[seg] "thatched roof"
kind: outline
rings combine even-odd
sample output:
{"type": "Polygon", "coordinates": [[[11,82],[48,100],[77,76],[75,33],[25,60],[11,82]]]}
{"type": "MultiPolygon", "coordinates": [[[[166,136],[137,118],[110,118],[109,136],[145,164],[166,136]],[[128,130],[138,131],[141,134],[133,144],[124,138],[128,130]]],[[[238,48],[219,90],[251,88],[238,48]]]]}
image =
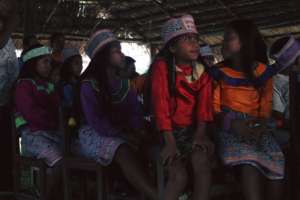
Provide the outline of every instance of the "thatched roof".
{"type": "Polygon", "coordinates": [[[296,34],[300,35],[300,0],[57,0],[30,0],[31,5],[23,2],[30,2],[26,0],[18,0],[20,3],[20,14],[23,16],[20,25],[17,30],[18,33],[22,33],[25,22],[28,18],[27,29],[44,37],[54,32],[61,32],[67,35],[71,40],[84,40],[90,35],[91,31],[97,27],[109,27],[114,29],[117,33],[120,39],[140,41],[156,44],[160,42],[160,32],[162,24],[170,17],[176,15],[186,13],[193,14],[200,33],[201,40],[212,45],[218,45],[222,40],[222,32],[226,23],[236,18],[248,18],[253,19],[262,31],[265,36],[270,40],[288,33],[296,34]]]}

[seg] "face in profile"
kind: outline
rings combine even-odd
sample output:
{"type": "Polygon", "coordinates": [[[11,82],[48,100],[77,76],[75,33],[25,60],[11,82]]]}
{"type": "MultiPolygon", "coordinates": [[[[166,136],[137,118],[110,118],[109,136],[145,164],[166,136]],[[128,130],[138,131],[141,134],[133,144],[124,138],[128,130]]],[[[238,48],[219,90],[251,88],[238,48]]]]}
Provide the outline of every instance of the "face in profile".
{"type": "Polygon", "coordinates": [[[241,47],[241,43],[238,35],[235,31],[231,29],[226,29],[224,35],[224,39],[222,48],[222,52],[224,59],[232,58],[232,57],[240,52],[241,47]]]}
{"type": "Polygon", "coordinates": [[[49,55],[47,56],[45,56],[38,60],[36,66],[36,71],[39,76],[46,79],[50,76],[50,73],[52,68],[50,63],[51,59],[49,55]]]}
{"type": "Polygon", "coordinates": [[[121,46],[120,43],[115,43],[117,44],[114,44],[110,50],[110,62],[112,66],[117,68],[124,69],[125,67],[125,56],[121,50],[121,46]]]}

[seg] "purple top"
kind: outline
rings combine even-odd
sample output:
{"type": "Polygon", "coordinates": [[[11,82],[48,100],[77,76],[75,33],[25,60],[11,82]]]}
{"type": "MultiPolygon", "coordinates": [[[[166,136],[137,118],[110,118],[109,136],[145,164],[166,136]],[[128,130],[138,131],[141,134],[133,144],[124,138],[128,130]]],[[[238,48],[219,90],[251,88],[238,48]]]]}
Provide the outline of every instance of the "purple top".
{"type": "Polygon", "coordinates": [[[29,79],[22,79],[18,81],[16,86],[15,97],[15,111],[26,121],[25,125],[32,131],[45,130],[58,130],[59,124],[59,95],[54,89],[54,85],[51,83],[42,80],[36,81],[29,79]]]}
{"type": "Polygon", "coordinates": [[[99,91],[94,81],[83,81],[81,88],[81,93],[80,95],[82,108],[85,118],[86,123],[95,129],[100,135],[107,136],[114,136],[119,134],[122,129],[138,129],[142,127],[142,113],[141,106],[138,101],[136,93],[128,87],[124,86],[122,90],[122,81],[118,80],[111,83],[111,94],[118,96],[120,101],[116,101],[111,104],[113,106],[108,110],[111,112],[107,113],[107,108],[103,99],[101,95],[101,91],[99,91]]]}

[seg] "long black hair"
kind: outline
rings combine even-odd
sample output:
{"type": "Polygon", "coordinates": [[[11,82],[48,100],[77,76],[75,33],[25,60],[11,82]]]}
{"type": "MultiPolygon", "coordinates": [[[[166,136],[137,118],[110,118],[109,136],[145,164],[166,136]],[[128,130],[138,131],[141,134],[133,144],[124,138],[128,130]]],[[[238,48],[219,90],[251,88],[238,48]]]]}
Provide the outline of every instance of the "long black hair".
{"type": "Polygon", "coordinates": [[[120,44],[117,40],[106,45],[98,52],[96,54],[89,64],[87,68],[80,78],[81,80],[88,79],[92,79],[96,80],[99,86],[100,91],[104,93],[106,97],[110,97],[108,77],[107,71],[107,67],[111,67],[110,58],[110,53],[112,48],[120,44]]]}
{"type": "Polygon", "coordinates": [[[168,78],[167,76],[168,83],[168,87],[169,93],[171,97],[175,96],[176,92],[176,84],[175,86],[176,78],[176,71],[175,60],[175,56],[170,50],[170,48],[176,44],[181,36],[177,36],[179,37],[174,38],[167,43],[159,52],[154,59],[154,60],[152,63],[149,68],[149,72],[148,72],[150,76],[148,77],[151,77],[154,63],[159,59],[163,59],[166,63],[167,67],[167,72],[168,78]]]}
{"type": "Polygon", "coordinates": [[[270,57],[271,56],[275,54],[279,53],[279,52],[289,40],[290,39],[287,35],[286,37],[281,38],[277,40],[271,45],[269,53],[270,53],[270,57]]]}
{"type": "Polygon", "coordinates": [[[60,79],[65,82],[67,83],[71,81],[69,80],[74,76],[72,67],[72,63],[74,59],[74,58],[78,57],[82,57],[79,55],[75,55],[71,57],[66,60],[62,65],[60,72],[60,79]]]}
{"type": "Polygon", "coordinates": [[[251,20],[245,19],[239,19],[229,23],[227,26],[227,29],[230,29],[237,33],[238,36],[241,43],[241,48],[239,53],[242,71],[246,77],[252,81],[255,86],[254,78],[255,80],[254,67],[255,62],[260,62],[268,65],[267,47],[262,36],[257,27],[251,20]]]}
{"type": "Polygon", "coordinates": [[[116,46],[120,42],[116,41],[105,45],[92,59],[84,73],[81,76],[76,91],[75,103],[77,111],[77,112],[80,116],[79,120],[81,120],[83,116],[83,112],[81,108],[80,97],[80,88],[82,81],[87,80],[85,79],[91,80],[95,80],[99,84],[97,84],[99,91],[100,91],[106,106],[105,105],[106,112],[107,110],[108,112],[111,107],[111,94],[109,91],[109,81],[107,71],[107,67],[111,67],[110,58],[110,53],[112,48],[116,46]]]}
{"type": "MultiPolygon", "coordinates": [[[[43,56],[39,56],[35,58],[28,60],[30,61],[25,62],[21,69],[19,76],[19,79],[33,79],[37,76],[38,76],[36,69],[37,63],[37,61],[45,56],[44,54],[43,56]]],[[[39,44],[38,44],[31,47],[24,51],[23,55],[22,55],[21,59],[23,59],[23,56],[27,54],[26,53],[32,50],[33,49],[43,47],[43,45],[39,44]]]]}
{"type": "MultiPolygon", "coordinates": [[[[152,62],[147,73],[148,74],[145,86],[145,92],[144,97],[145,95],[144,102],[144,109],[146,113],[151,114],[152,110],[151,109],[152,106],[151,101],[151,80],[153,75],[152,73],[154,65],[155,64],[157,60],[161,59],[165,61],[167,66],[167,72],[168,88],[169,94],[171,97],[175,97],[176,93],[176,73],[175,56],[170,50],[170,48],[174,46],[178,41],[181,36],[179,36],[170,40],[159,52],[155,57],[152,62]]],[[[176,110],[177,104],[175,100],[175,107],[173,111],[172,110],[173,114],[176,110]]]]}

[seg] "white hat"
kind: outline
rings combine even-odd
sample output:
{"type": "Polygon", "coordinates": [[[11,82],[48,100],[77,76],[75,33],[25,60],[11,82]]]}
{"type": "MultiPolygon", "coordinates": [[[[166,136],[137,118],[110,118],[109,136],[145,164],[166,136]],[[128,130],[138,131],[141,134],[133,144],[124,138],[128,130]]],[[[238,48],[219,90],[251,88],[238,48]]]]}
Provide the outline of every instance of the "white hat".
{"type": "Polygon", "coordinates": [[[204,45],[206,46],[201,46],[200,49],[200,55],[204,57],[207,56],[214,56],[214,54],[210,46],[208,45],[204,45]]]}
{"type": "Polygon", "coordinates": [[[275,59],[277,63],[281,66],[281,71],[293,64],[300,55],[300,42],[296,40],[293,36],[290,36],[288,41],[287,42],[277,54],[273,55],[270,56],[275,59]]]}
{"type": "Polygon", "coordinates": [[[172,39],[176,37],[184,34],[191,33],[198,34],[198,32],[195,25],[193,17],[190,15],[184,15],[184,16],[177,18],[173,18],[169,20],[164,24],[162,29],[162,33],[161,33],[164,45],[166,44],[172,39]]]}
{"type": "Polygon", "coordinates": [[[88,55],[91,60],[101,48],[105,45],[111,42],[116,41],[117,41],[117,39],[111,30],[107,29],[102,29],[93,34],[89,40],[85,49],[86,54],[88,55]]]}

